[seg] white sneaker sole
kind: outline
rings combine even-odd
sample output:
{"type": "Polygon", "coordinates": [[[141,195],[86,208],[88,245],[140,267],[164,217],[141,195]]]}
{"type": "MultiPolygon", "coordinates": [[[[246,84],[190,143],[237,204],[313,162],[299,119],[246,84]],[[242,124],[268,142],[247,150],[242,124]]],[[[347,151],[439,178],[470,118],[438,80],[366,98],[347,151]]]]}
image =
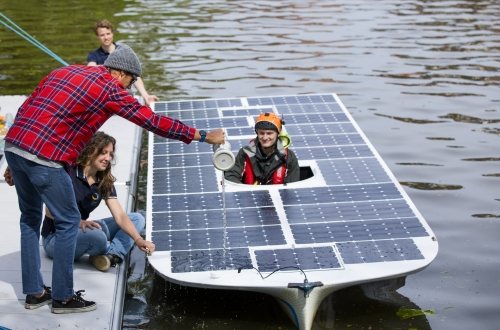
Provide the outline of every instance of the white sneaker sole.
{"type": "Polygon", "coordinates": [[[52,307],[51,311],[55,314],[66,314],[70,313],[89,312],[95,310],[96,310],[96,304],[94,304],[89,306],[78,308],[56,308],[52,307]]]}

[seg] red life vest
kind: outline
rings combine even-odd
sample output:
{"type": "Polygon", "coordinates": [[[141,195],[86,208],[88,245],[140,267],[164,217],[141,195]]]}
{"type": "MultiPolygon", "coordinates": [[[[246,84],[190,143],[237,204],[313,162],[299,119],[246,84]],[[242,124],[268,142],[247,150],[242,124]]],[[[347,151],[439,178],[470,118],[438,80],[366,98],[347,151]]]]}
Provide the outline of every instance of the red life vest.
{"type": "Polygon", "coordinates": [[[286,176],[287,172],[286,162],[288,154],[288,149],[284,149],[285,158],[285,162],[279,167],[275,170],[272,176],[270,181],[263,183],[256,180],[251,161],[248,155],[245,155],[245,161],[243,173],[243,183],[248,184],[254,185],[265,184],[283,184],[286,176]]]}

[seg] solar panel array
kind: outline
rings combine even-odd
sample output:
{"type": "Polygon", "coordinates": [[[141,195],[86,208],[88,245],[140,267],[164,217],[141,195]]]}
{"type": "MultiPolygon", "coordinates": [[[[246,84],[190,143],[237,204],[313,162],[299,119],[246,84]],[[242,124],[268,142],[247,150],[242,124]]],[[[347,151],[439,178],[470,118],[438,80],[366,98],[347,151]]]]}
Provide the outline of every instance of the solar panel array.
{"type": "Polygon", "coordinates": [[[254,136],[253,120],[260,112],[275,112],[284,117],[286,129],[293,141],[291,148],[296,154],[301,165],[310,161],[317,165],[321,184],[309,185],[311,178],[296,184],[279,186],[274,189],[256,189],[244,184],[223,193],[219,176],[212,163],[212,149],[210,145],[194,142],[189,145],[155,136],[150,159],[153,163],[151,203],[151,237],[159,251],[170,251],[171,273],[196,272],[243,268],[256,268],[263,272],[271,272],[282,267],[299,267],[303,270],[336,269],[353,264],[425,259],[413,238],[429,236],[423,225],[367,141],[352,121],[335,95],[330,94],[276,97],[259,97],[162,102],[155,103],[155,112],[183,120],[188,125],[203,129],[225,128],[234,154],[254,136]]]}

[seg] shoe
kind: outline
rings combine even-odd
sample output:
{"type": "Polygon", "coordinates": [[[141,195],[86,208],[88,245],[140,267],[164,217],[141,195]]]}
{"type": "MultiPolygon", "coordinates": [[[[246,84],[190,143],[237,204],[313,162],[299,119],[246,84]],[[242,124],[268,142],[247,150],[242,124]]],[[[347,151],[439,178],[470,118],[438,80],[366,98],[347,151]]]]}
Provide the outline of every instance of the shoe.
{"type": "Polygon", "coordinates": [[[89,259],[90,263],[97,269],[104,272],[108,270],[111,266],[111,260],[109,256],[107,255],[96,255],[94,256],[90,256],[89,259]]]}
{"type": "Polygon", "coordinates": [[[123,260],[122,259],[122,258],[116,255],[112,254],[107,254],[107,255],[111,262],[111,267],[116,267],[116,265],[121,264],[123,260]]]}
{"type": "Polygon", "coordinates": [[[87,312],[92,311],[96,309],[96,303],[92,301],[87,301],[82,298],[82,293],[86,290],[78,290],[73,296],[70,300],[65,302],[60,300],[52,299],[52,313],[58,314],[62,314],[82,312],[87,312]]]}
{"type": "Polygon", "coordinates": [[[44,289],[43,295],[39,297],[30,294],[26,296],[25,304],[25,308],[31,310],[50,304],[52,300],[51,292],[51,288],[44,285],[43,287],[44,289]]]}

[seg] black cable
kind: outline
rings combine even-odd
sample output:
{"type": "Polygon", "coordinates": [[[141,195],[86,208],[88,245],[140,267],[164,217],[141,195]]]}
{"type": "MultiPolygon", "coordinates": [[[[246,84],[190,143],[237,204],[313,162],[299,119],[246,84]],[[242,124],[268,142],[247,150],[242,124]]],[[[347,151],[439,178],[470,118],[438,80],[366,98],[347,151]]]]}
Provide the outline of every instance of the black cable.
{"type": "MultiPolygon", "coordinates": [[[[305,278],[304,283],[308,283],[308,279],[306,274],[300,267],[296,266],[289,266],[281,267],[275,270],[269,274],[265,276],[262,275],[262,274],[256,267],[252,266],[253,269],[256,270],[263,280],[269,277],[275,273],[282,270],[289,269],[295,269],[299,270],[303,274],[305,278]]],[[[243,268],[244,267],[241,267],[237,269],[239,274],[243,268]]]]}

